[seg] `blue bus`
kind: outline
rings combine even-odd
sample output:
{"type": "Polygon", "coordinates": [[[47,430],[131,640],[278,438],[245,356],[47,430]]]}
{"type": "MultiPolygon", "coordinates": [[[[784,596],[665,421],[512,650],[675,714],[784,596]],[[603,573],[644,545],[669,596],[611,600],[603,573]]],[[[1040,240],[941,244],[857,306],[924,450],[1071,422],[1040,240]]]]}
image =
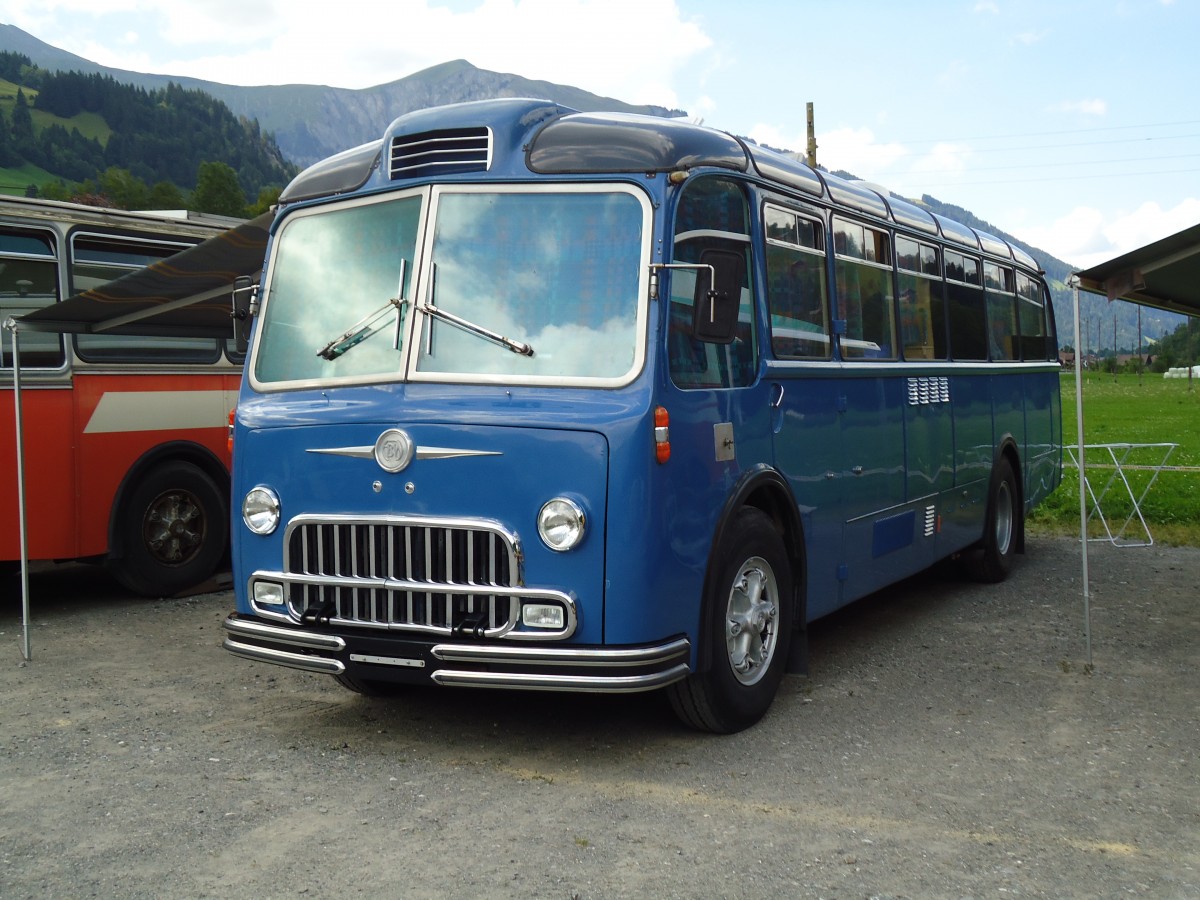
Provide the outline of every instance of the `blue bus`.
{"type": "Polygon", "coordinates": [[[1003,240],[716,130],[679,120],[573,111],[543,100],[505,99],[420,110],[396,119],[382,137],[304,170],[281,195],[259,292],[251,297],[252,340],[233,425],[233,559],[238,607],[226,620],[225,648],[243,657],[332,675],[349,689],[376,696],[415,685],[600,692],[665,690],[682,721],[723,734],[751,726],[767,711],[784,673],[805,668],[808,622],[948,557],[963,556],[983,580],[1002,580],[1023,544],[1025,514],[1060,482],[1062,436],[1056,336],[1048,290],[1033,258],[1003,240]]]}

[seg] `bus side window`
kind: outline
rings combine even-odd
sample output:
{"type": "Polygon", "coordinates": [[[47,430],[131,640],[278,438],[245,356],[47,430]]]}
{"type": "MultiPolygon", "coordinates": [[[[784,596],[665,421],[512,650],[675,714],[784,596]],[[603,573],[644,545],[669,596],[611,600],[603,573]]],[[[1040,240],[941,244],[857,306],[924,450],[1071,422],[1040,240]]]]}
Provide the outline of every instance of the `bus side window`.
{"type": "Polygon", "coordinates": [[[903,351],[905,359],[940,360],[946,359],[945,310],[937,247],[897,235],[896,243],[899,301],[899,324],[903,351]]]}
{"type": "Polygon", "coordinates": [[[944,252],[946,275],[946,291],[950,329],[950,349],[952,358],[962,360],[986,360],[988,356],[988,346],[986,313],[978,260],[948,250],[944,252]]]}
{"type": "MultiPolygon", "coordinates": [[[[0,322],[43,308],[58,301],[57,264],[53,242],[47,234],[0,231],[0,322]]],[[[22,367],[56,368],[64,364],[63,344],[60,335],[21,330],[19,347],[22,367]]],[[[0,366],[11,368],[13,364],[10,340],[12,336],[7,330],[0,345],[0,366]]]]}
{"type": "Polygon", "coordinates": [[[776,207],[767,206],[764,211],[764,227],[766,238],[767,291],[770,314],[772,350],[779,359],[829,359],[831,352],[823,231],[821,224],[776,207]]]}
{"type": "MultiPolygon", "coordinates": [[[[192,245],[183,243],[153,241],[107,235],[78,233],[72,237],[70,283],[72,294],[99,287],[126,274],[166,258],[192,245]]],[[[161,361],[216,362],[221,352],[215,338],[155,337],[136,335],[78,334],[75,338],[76,351],[81,359],[97,362],[110,361],[138,362],[161,361]]]]}
{"type": "Polygon", "coordinates": [[[1013,270],[986,261],[984,267],[990,356],[994,360],[1020,360],[1017,324],[1016,290],[1013,270]]]}
{"type": "Polygon", "coordinates": [[[697,270],[677,269],[671,271],[668,322],[668,357],[672,381],[681,388],[726,388],[750,385],[756,377],[758,356],[751,271],[748,205],[743,191],[736,183],[720,178],[701,178],[688,182],[681,197],[676,222],[673,262],[678,264],[699,263],[704,250],[714,249],[737,253],[745,259],[735,338],[728,344],[705,343],[693,335],[694,298],[697,270]]]}
{"type": "Polygon", "coordinates": [[[890,243],[887,233],[847,220],[834,217],[835,265],[838,311],[838,317],[845,321],[845,332],[840,342],[843,358],[896,359],[890,243]]]}
{"type": "Polygon", "coordinates": [[[1018,327],[1020,332],[1021,358],[1027,360],[1057,359],[1057,351],[1049,337],[1047,327],[1045,294],[1038,282],[1022,273],[1017,273],[1018,297],[1018,327]]]}

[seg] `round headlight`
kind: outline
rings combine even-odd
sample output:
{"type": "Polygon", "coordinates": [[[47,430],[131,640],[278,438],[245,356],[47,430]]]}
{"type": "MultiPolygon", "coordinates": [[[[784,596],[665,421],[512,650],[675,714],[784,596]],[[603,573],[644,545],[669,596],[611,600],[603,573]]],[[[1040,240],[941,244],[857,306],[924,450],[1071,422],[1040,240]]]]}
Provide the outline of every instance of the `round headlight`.
{"type": "Polygon", "coordinates": [[[554,551],[567,551],[578,545],[583,538],[585,531],[585,516],[581,508],[572,500],[559,497],[551,500],[544,504],[538,515],[538,532],[544,543],[554,551]]]}
{"type": "Polygon", "coordinates": [[[280,502],[278,496],[271,488],[259,486],[250,490],[246,495],[242,504],[243,519],[247,527],[256,534],[265,535],[272,533],[280,522],[280,502]]]}

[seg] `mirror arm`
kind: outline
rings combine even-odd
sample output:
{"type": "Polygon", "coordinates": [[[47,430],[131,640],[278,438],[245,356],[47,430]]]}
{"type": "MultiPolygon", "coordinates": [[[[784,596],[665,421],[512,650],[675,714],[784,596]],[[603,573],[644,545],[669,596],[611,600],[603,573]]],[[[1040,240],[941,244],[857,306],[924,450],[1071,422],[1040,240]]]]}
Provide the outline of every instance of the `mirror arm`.
{"type": "MultiPolygon", "coordinates": [[[[705,269],[709,270],[710,284],[715,284],[716,274],[715,267],[710,264],[697,263],[667,264],[660,263],[656,264],[652,263],[649,267],[650,273],[650,300],[659,300],[658,289],[658,270],[667,269],[681,269],[700,270],[705,269]]],[[[712,289],[708,293],[713,294],[712,289]]]]}

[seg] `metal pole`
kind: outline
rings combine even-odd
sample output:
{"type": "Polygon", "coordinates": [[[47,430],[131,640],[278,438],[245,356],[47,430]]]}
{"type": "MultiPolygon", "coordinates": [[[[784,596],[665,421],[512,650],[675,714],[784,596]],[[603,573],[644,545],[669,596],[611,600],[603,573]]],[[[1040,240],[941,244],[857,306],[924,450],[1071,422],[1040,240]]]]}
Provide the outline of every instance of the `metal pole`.
{"type": "Polygon", "coordinates": [[[14,318],[8,318],[3,327],[11,332],[13,347],[13,388],[16,446],[16,471],[18,486],[18,507],[21,565],[22,605],[23,638],[22,649],[23,658],[27,661],[32,660],[29,626],[30,608],[26,511],[20,371],[19,338],[19,328],[14,318]]]}
{"type": "Polygon", "coordinates": [[[1137,350],[1138,358],[1137,369],[1139,386],[1143,383],[1144,358],[1143,353],[1143,342],[1141,304],[1137,304],[1138,326],[1138,346],[1137,350]]]}
{"type": "Polygon", "coordinates": [[[1092,666],[1092,654],[1087,522],[1084,429],[1083,398],[1079,345],[1080,338],[1079,297],[1079,286],[1078,279],[1072,275],[1071,281],[1075,316],[1076,367],[1076,382],[1075,387],[1077,438],[1077,455],[1079,474],[1080,531],[1085,640],[1087,665],[1092,666]]]}

